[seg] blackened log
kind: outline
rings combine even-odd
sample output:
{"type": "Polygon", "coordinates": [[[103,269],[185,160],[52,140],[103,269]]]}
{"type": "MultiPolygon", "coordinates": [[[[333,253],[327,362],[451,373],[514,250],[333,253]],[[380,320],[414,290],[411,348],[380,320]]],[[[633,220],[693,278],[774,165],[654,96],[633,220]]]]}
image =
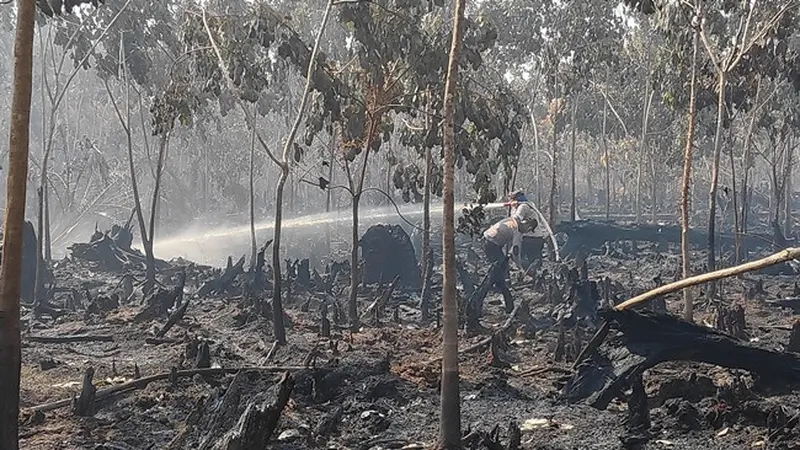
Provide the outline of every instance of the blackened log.
{"type": "Polygon", "coordinates": [[[602,410],[635,378],[651,367],[666,361],[690,361],[706,363],[728,368],[747,370],[767,381],[791,384],[800,382],[800,355],[792,353],[782,353],[756,347],[719,331],[683,321],[673,316],[657,314],[647,311],[620,310],[608,310],[600,313],[608,325],[599,331],[615,329],[619,331],[618,335],[605,344],[592,359],[581,364],[565,388],[564,394],[572,400],[588,399],[589,403],[602,410]]]}

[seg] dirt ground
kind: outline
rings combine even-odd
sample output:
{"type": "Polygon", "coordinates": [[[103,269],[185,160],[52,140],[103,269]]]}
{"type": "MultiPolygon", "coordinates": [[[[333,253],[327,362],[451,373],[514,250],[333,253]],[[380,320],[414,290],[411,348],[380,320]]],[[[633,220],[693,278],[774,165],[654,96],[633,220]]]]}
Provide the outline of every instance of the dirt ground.
{"type": "MultiPolygon", "coordinates": [[[[34,415],[30,408],[79,395],[86,367],[95,368],[94,383],[99,391],[132,380],[137,369],[141,377],[193,368],[197,340],[208,342],[212,367],[286,367],[292,374],[295,386],[272,440],[274,449],[374,449],[421,448],[434,442],[438,427],[438,383],[441,334],[435,323],[421,327],[415,298],[395,291],[379,326],[367,323],[360,333],[352,334],[334,322],[331,339],[320,338],[319,295],[294,286],[285,306],[289,321],[288,344],[267,358],[272,346],[271,323],[245,307],[241,297],[220,296],[192,299],[184,318],[167,333],[168,343],[146,344],[167,319],[134,320],[142,307],[140,294],[115,306],[88,311],[85,307],[66,307],[68,296],[108,295],[118,289],[123,274],[104,270],[93,262],[66,259],[55,266],[56,285],[76,291],[54,295],[53,306],[62,310],[57,318],[36,320],[23,335],[21,449],[165,449],[182,431],[191,436],[214,435],[214,430],[190,423],[201,397],[209,406],[220,400],[236,375],[203,375],[151,382],[146,387],[98,401],[91,416],[76,416],[69,405],[34,415]],[[84,335],[111,335],[114,340],[102,342],[38,343],[24,337],[84,335]],[[301,368],[312,358],[314,367],[301,368]]],[[[505,444],[508,425],[512,421],[522,428],[522,449],[622,449],[628,415],[626,402],[618,400],[602,411],[584,404],[569,404],[559,395],[559,380],[568,373],[581,341],[559,350],[558,302],[550,288],[529,278],[520,283],[512,273],[514,297],[529,305],[531,320],[524,326],[514,323],[499,360],[491,358],[488,345],[460,354],[462,421],[468,448],[489,448],[479,440],[499,424],[499,439],[505,444]]],[[[777,393],[759,390],[748,373],[700,364],[672,362],[658,365],[644,374],[652,425],[646,449],[705,449],[800,448],[800,434],[794,431],[800,404],[790,388],[777,393]],[[777,429],[769,423],[774,414],[783,414],[783,428],[777,429]]],[[[792,296],[795,276],[749,275],[723,284],[724,303],[745,305],[748,340],[755,345],[782,351],[788,342],[793,312],[767,304],[764,300],[792,296]],[[763,281],[764,292],[744,300],[759,279],[763,281]]],[[[587,258],[590,280],[609,279],[623,299],[654,287],[655,276],[672,282],[681,263],[675,247],[660,251],[641,246],[635,255],[624,252],[587,258]]],[[[268,394],[280,377],[283,370],[244,373],[238,383],[244,386],[242,401],[268,394]]],[[[500,293],[489,294],[483,324],[489,331],[505,322],[500,293]]],[[[189,266],[185,296],[195,293],[206,268],[189,266]]],[[[714,324],[714,308],[698,298],[696,322],[714,324]]],[[[466,349],[489,336],[461,336],[460,349],[466,349]]],[[[162,282],[170,288],[178,268],[189,263],[178,260],[162,282]]],[[[671,295],[666,301],[669,312],[680,313],[679,295],[671,295]]],[[[362,311],[375,299],[377,288],[361,296],[362,311]]],[[[539,270],[557,271],[549,261],[539,270]]],[[[184,445],[170,448],[202,448],[188,443],[184,445]]],[[[579,332],[585,342],[592,330],[579,332]]],[[[567,341],[576,333],[569,328],[567,341]]]]}

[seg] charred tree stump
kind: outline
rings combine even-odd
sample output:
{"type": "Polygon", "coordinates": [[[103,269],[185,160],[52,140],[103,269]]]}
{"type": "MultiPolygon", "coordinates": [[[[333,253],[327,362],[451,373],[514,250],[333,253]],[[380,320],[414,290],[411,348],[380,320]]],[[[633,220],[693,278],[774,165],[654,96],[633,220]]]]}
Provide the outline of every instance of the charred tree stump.
{"type": "Polygon", "coordinates": [[[256,300],[260,294],[271,288],[271,284],[265,271],[265,253],[274,240],[270,239],[260,248],[256,255],[256,260],[252,261],[246,275],[246,279],[244,283],[244,290],[243,295],[245,299],[252,302],[256,300]]]}
{"type": "Polygon", "coordinates": [[[197,355],[195,361],[195,368],[208,368],[211,366],[210,355],[210,349],[207,341],[201,341],[197,348],[197,355]]]}
{"type": "Polygon", "coordinates": [[[469,273],[461,260],[457,258],[456,263],[456,268],[459,280],[461,281],[464,292],[464,295],[468,298],[472,296],[475,290],[475,283],[470,273],[469,273]]]}
{"type": "MultiPolygon", "coordinates": [[[[480,443],[488,450],[506,450],[501,441],[500,436],[500,430],[499,425],[495,425],[495,427],[488,433],[480,432],[480,443]]],[[[470,439],[466,439],[467,441],[470,439]]]]}
{"type": "Polygon", "coordinates": [[[270,404],[257,405],[253,402],[249,403],[234,429],[227,434],[215,448],[222,450],[258,449],[267,448],[270,440],[277,426],[283,410],[287,404],[294,386],[294,379],[286,372],[280,382],[276,400],[270,404]]]}
{"type": "Polygon", "coordinates": [[[398,225],[387,225],[380,224],[369,227],[362,237],[359,243],[364,261],[364,267],[360,272],[363,285],[381,283],[390,283],[395,277],[400,276],[399,284],[406,289],[416,291],[421,287],[422,277],[413,245],[407,233],[398,225]]]}
{"type": "Polygon", "coordinates": [[[738,304],[730,308],[721,305],[717,307],[716,313],[716,328],[719,330],[741,339],[746,338],[746,328],[745,313],[744,308],[738,304]]]}
{"type": "Polygon", "coordinates": [[[507,260],[503,262],[497,262],[492,265],[480,285],[468,299],[465,306],[465,331],[469,334],[475,334],[480,332],[482,328],[479,321],[482,316],[483,306],[484,301],[494,284],[494,280],[503,276],[504,271],[508,264],[507,260]]]}
{"type": "Polygon", "coordinates": [[[307,289],[311,289],[312,285],[309,259],[306,258],[299,261],[296,272],[297,278],[297,284],[307,289]]]}
{"type": "Polygon", "coordinates": [[[522,434],[520,429],[516,422],[512,420],[508,425],[508,441],[507,450],[520,450],[521,446],[522,434]]]}
{"type": "Polygon", "coordinates": [[[95,397],[97,390],[93,383],[94,368],[90,367],[85,370],[83,381],[81,394],[75,400],[73,406],[73,411],[76,416],[90,416],[94,414],[94,407],[95,397]]]}
{"type": "Polygon", "coordinates": [[[794,353],[800,353],[800,319],[794,322],[792,327],[788,345],[787,350],[794,353]]]}
{"type": "Polygon", "coordinates": [[[220,276],[204,283],[197,292],[196,297],[201,298],[210,295],[218,295],[228,291],[232,288],[237,277],[244,274],[244,270],[245,256],[242,256],[235,265],[232,262],[232,258],[228,257],[226,268],[220,276]]]}
{"type": "Polygon", "coordinates": [[[508,368],[511,366],[506,360],[504,353],[508,346],[505,340],[503,333],[497,333],[492,335],[489,347],[488,362],[490,366],[503,369],[508,368]]]}
{"type": "Polygon", "coordinates": [[[242,371],[236,373],[216,406],[205,414],[206,417],[201,424],[201,429],[205,430],[204,434],[198,446],[198,450],[205,450],[214,445],[227,430],[231,429],[236,423],[238,414],[238,410],[241,400],[245,375],[242,371]]]}
{"type": "Polygon", "coordinates": [[[649,410],[647,402],[647,395],[645,391],[641,374],[637,374],[631,378],[630,383],[632,392],[628,397],[628,411],[627,428],[629,433],[640,433],[650,428],[650,419],[649,410]]]}
{"type": "Polygon", "coordinates": [[[169,310],[183,302],[184,289],[186,276],[184,272],[180,272],[178,280],[178,284],[172,288],[168,289],[156,288],[154,292],[145,299],[143,308],[134,318],[135,321],[147,321],[163,317],[168,317],[169,310]]]}
{"type": "Polygon", "coordinates": [[[330,321],[327,317],[328,313],[328,304],[323,304],[320,311],[321,315],[320,336],[324,338],[331,338],[331,325],[330,321]]]}

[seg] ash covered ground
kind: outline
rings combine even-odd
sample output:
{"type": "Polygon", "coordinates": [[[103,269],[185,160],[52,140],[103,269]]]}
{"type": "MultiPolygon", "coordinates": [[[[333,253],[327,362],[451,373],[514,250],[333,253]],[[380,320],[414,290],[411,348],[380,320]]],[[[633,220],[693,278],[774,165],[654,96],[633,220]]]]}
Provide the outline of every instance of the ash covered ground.
{"type": "MultiPolygon", "coordinates": [[[[214,284],[226,271],[175,259],[160,265],[158,298],[144,299],[137,285],[145,274],[135,261],[115,270],[85,248],[56,263],[48,303],[36,313],[24,308],[21,447],[33,449],[139,449],[236,448],[231,436],[242,430],[242,417],[252,408],[272,408],[281,403],[281,388],[292,387],[269,439],[271,449],[357,449],[424,448],[435,440],[438,426],[441,335],[436,319],[422,326],[416,295],[398,287],[382,302],[388,282],[364,287],[358,298],[364,325],[359,333],[349,333],[346,322],[346,269],[306,277],[301,263],[293,268],[284,298],[289,345],[273,348],[267,289],[260,293],[248,288],[248,265],[227,285],[214,284]],[[80,399],[87,368],[93,369],[92,379],[96,400],[83,409],[80,399]],[[186,301],[185,314],[163,334],[171,313],[186,301]],[[158,374],[160,379],[107,394],[158,374]],[[330,324],[330,337],[323,336],[322,310],[330,324]],[[184,273],[183,295],[177,293],[184,273]]],[[[534,274],[521,280],[512,270],[512,290],[518,307],[511,321],[503,310],[502,295],[491,291],[485,300],[481,331],[475,335],[461,334],[460,349],[462,416],[465,449],[565,449],[662,448],[691,449],[800,448],[800,434],[796,426],[800,404],[789,383],[771,381],[749,371],[691,362],[666,361],[646,370],[642,376],[648,419],[646,426],[633,425],[629,405],[632,394],[625,388],[602,409],[563,396],[575,359],[600,324],[593,312],[581,313],[572,275],[582,270],[581,257],[561,263],[544,261],[534,274]],[[520,431],[518,448],[514,435],[520,431]]],[[[792,299],[798,296],[794,275],[760,273],[727,280],[720,286],[721,300],[708,301],[696,290],[696,323],[710,327],[720,326],[720,317],[742,306],[745,322],[727,329],[733,341],[783,354],[789,344],[793,320],[792,299]]],[[[676,245],[621,243],[585,256],[587,276],[599,286],[599,298],[618,302],[677,278],[681,261],[676,245]]],[[[459,259],[476,286],[488,270],[476,242],[472,251],[461,247],[459,259]]],[[[681,314],[680,294],[671,294],[663,302],[670,313],[681,314]]],[[[438,266],[433,281],[435,306],[442,281],[438,266]]]]}

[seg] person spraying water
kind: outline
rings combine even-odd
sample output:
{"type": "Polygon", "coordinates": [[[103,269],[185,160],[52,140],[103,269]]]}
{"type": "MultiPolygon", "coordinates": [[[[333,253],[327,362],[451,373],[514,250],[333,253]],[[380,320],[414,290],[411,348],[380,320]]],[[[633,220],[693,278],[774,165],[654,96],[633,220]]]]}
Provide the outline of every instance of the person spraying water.
{"type": "MultiPolygon", "coordinates": [[[[506,264],[509,258],[513,260],[518,267],[524,271],[525,268],[520,258],[523,234],[533,231],[539,223],[534,217],[534,210],[528,205],[523,203],[517,206],[511,216],[495,223],[483,233],[483,250],[490,264],[494,265],[495,263],[506,264]]],[[[502,293],[506,312],[509,313],[513,311],[513,298],[505,280],[508,266],[505,265],[504,270],[495,272],[492,282],[494,288],[502,293]]]]}
{"type": "Polygon", "coordinates": [[[533,235],[544,238],[545,236],[549,236],[551,241],[552,247],[556,261],[560,261],[559,249],[555,235],[547,221],[541,213],[526,196],[523,190],[517,190],[509,194],[509,200],[502,205],[510,209],[510,215],[515,214],[520,208],[524,207],[533,211],[538,222],[544,226],[531,231],[531,233],[538,232],[533,235]]]}

